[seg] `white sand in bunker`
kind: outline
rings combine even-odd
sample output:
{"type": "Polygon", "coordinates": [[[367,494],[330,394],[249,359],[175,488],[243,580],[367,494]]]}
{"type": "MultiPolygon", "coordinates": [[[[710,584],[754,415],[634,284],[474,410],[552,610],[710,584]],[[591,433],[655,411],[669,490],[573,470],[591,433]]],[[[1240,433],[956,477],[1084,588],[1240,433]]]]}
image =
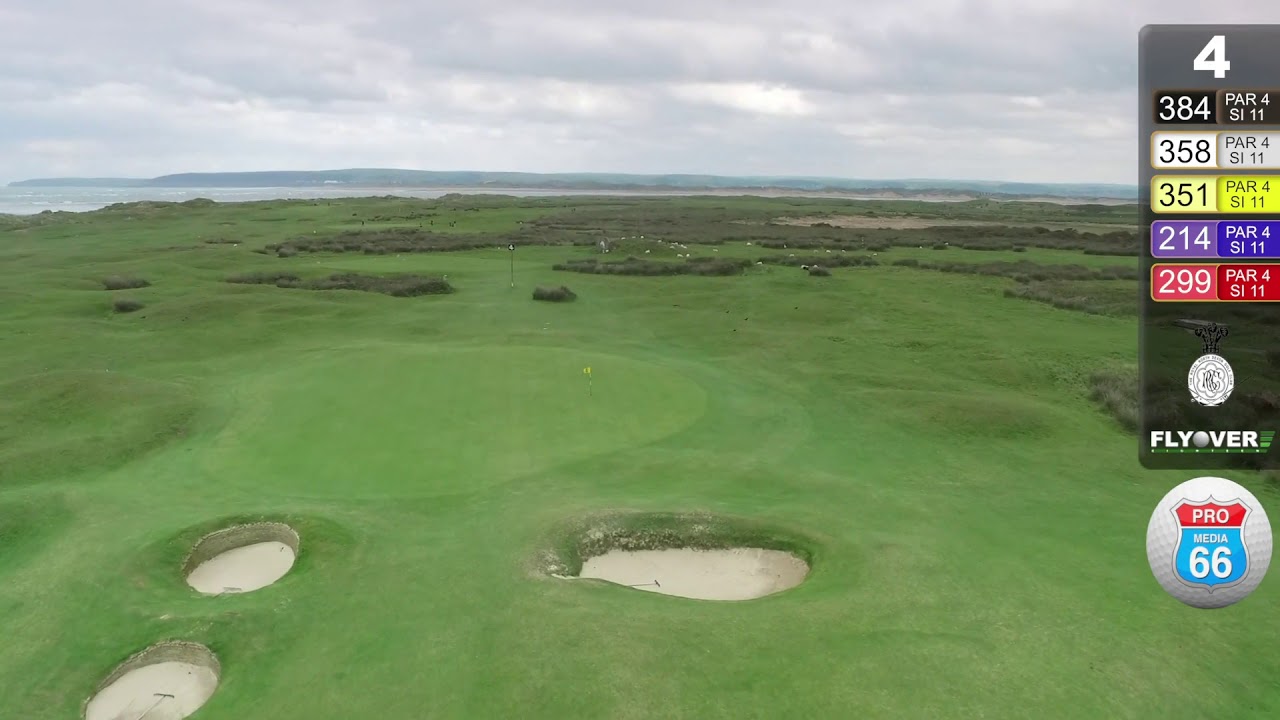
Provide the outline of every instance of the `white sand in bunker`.
{"type": "Polygon", "coordinates": [[[212,696],[218,686],[220,666],[217,660],[207,648],[197,644],[185,642],[166,642],[149,648],[126,661],[108,676],[100,690],[85,703],[84,714],[85,720],[180,720],[193,714],[212,696]]]}
{"type": "Polygon", "coordinates": [[[200,592],[207,594],[217,594],[247,592],[265,587],[272,584],[289,572],[295,560],[295,550],[288,544],[277,541],[265,541],[234,548],[221,553],[199,564],[187,577],[188,584],[200,592]]]}
{"type": "Polygon", "coordinates": [[[695,599],[714,600],[748,600],[776,593],[799,585],[810,571],[807,563],[790,553],[756,548],[734,548],[721,550],[674,549],[631,551],[613,550],[585,561],[578,577],[600,579],[642,590],[695,599]]]}
{"type": "Polygon", "coordinates": [[[192,714],[204,704],[216,689],[218,678],[212,669],[198,665],[174,661],[148,665],[128,672],[95,696],[87,705],[86,720],[143,720],[178,720],[192,714]]]}

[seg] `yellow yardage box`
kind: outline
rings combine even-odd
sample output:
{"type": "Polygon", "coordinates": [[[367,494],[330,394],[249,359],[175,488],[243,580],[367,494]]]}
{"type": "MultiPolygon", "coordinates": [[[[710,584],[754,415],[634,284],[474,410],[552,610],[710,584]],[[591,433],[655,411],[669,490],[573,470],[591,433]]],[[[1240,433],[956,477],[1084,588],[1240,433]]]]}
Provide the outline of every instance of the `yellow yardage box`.
{"type": "Polygon", "coordinates": [[[1218,176],[1216,180],[1217,211],[1223,213],[1272,213],[1280,211],[1280,176],[1218,176]]]}
{"type": "Polygon", "coordinates": [[[1227,179],[1214,176],[1166,176],[1156,175],[1151,182],[1151,207],[1154,213],[1211,213],[1217,211],[1217,196],[1221,182],[1227,179]]]}

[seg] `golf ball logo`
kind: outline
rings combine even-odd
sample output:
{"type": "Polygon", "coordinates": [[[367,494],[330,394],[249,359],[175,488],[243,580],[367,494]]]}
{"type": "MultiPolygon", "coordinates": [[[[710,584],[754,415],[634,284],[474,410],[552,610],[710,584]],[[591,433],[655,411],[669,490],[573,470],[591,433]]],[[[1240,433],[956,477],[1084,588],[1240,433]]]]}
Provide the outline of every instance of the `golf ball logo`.
{"type": "Polygon", "coordinates": [[[1268,518],[1256,497],[1237,483],[1219,477],[1201,477],[1184,482],[1169,492],[1153,512],[1148,526],[1147,551],[1150,567],[1157,581],[1171,595],[1188,605],[1199,608],[1220,608],[1236,603],[1254,591],[1262,581],[1270,562],[1273,540],[1268,518]]]}

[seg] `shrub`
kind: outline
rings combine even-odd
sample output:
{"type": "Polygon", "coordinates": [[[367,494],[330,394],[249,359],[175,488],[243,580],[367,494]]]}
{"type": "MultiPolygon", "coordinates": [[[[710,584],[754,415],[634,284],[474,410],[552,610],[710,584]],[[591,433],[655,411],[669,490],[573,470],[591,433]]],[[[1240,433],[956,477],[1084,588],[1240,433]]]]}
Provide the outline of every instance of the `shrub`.
{"type": "Polygon", "coordinates": [[[695,275],[714,276],[739,275],[750,264],[750,260],[735,260],[715,258],[693,258],[686,262],[668,262],[638,259],[634,257],[629,257],[623,260],[607,262],[595,259],[576,260],[558,264],[553,266],[554,270],[594,274],[645,276],[695,275]]]}
{"type": "Polygon", "coordinates": [[[227,277],[225,282],[240,284],[278,284],[282,281],[291,282],[299,282],[300,278],[295,274],[287,272],[272,272],[258,271],[237,274],[227,277]]]}
{"type": "Polygon", "coordinates": [[[305,280],[292,273],[284,272],[251,272],[229,276],[226,281],[232,283],[274,285],[281,288],[292,288],[312,290],[351,290],[380,293],[398,297],[411,297],[434,294],[445,294],[454,292],[454,288],[442,278],[403,274],[380,276],[351,273],[340,273],[317,279],[305,280]]]}
{"type": "Polygon", "coordinates": [[[802,256],[792,257],[768,256],[759,258],[760,263],[796,267],[808,266],[839,267],[870,266],[879,266],[879,261],[870,255],[860,254],[846,255],[802,256]]]}
{"type": "Polygon", "coordinates": [[[808,272],[809,276],[831,276],[831,271],[824,267],[815,265],[809,267],[808,272]]]}
{"type": "Polygon", "coordinates": [[[132,299],[122,298],[118,298],[113,301],[113,309],[118,313],[130,313],[141,309],[145,306],[142,302],[132,299]]]}
{"type": "Polygon", "coordinates": [[[567,286],[551,287],[538,286],[533,292],[533,299],[542,301],[561,302],[571,301],[576,299],[576,294],[571,291],[567,286]]]}
{"type": "Polygon", "coordinates": [[[104,278],[101,282],[106,290],[138,289],[150,286],[150,282],[143,278],[130,276],[111,276],[104,278]]]}

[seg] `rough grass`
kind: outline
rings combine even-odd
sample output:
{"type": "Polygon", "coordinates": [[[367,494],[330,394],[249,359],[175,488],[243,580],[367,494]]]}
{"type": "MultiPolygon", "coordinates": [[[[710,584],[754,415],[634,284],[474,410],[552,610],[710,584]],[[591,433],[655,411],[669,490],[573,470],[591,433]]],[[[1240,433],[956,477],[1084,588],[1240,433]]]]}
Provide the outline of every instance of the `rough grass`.
{"type": "Polygon", "coordinates": [[[1005,296],[1047,304],[1056,308],[1112,317],[1133,317],[1138,314],[1137,289],[1136,283],[1128,282],[1085,280],[1052,280],[1020,283],[1003,291],[1005,296]]]}
{"type": "Polygon", "coordinates": [[[254,271],[227,276],[226,282],[238,284],[265,284],[279,287],[322,291],[327,290],[350,290],[379,293],[399,297],[414,297],[426,295],[448,294],[455,291],[452,285],[441,277],[428,277],[412,274],[372,275],[356,273],[336,273],[322,278],[306,279],[290,272],[254,271]]]}
{"type": "Polygon", "coordinates": [[[1083,265],[1063,264],[1047,265],[1029,261],[1008,262],[1002,261],[983,263],[947,263],[922,261],[915,258],[904,258],[894,261],[894,265],[951,273],[1006,277],[1023,282],[1058,280],[1081,281],[1114,280],[1137,280],[1139,273],[1136,266],[1122,265],[1112,265],[1100,267],[1088,267],[1083,265]]]}
{"type": "Polygon", "coordinates": [[[109,276],[100,280],[105,290],[113,290],[136,289],[148,287],[151,283],[144,278],[131,276],[109,276]]]}
{"type": "Polygon", "coordinates": [[[1090,378],[1090,397],[1109,415],[1113,418],[1128,432],[1137,432],[1140,421],[1140,398],[1138,369],[1134,367],[1120,369],[1112,369],[1094,373],[1090,378]]]}
{"type": "Polygon", "coordinates": [[[535,288],[532,296],[534,300],[557,302],[563,302],[575,300],[577,296],[569,287],[563,286],[551,287],[539,286],[535,288]]]}
{"type": "Polygon", "coordinates": [[[703,257],[691,258],[683,262],[667,262],[629,257],[619,261],[605,261],[597,259],[574,260],[553,265],[554,270],[592,274],[646,276],[700,275],[707,276],[725,276],[740,275],[751,262],[744,259],[728,259],[703,257]]]}
{"type": "Polygon", "coordinates": [[[757,261],[768,265],[778,265],[791,267],[812,266],[817,265],[829,267],[854,267],[861,266],[872,267],[880,265],[879,260],[871,255],[861,254],[848,255],[844,254],[824,255],[788,256],[771,255],[759,257],[757,261]]]}
{"type": "Polygon", "coordinates": [[[281,257],[290,257],[299,253],[361,253],[371,255],[404,254],[430,252],[446,252],[501,247],[514,243],[522,245],[593,245],[599,239],[587,236],[579,237],[565,233],[525,234],[464,234],[440,232],[419,228],[392,227],[383,229],[353,230],[327,236],[293,238],[283,243],[268,244],[263,248],[263,252],[272,252],[281,257]]]}

